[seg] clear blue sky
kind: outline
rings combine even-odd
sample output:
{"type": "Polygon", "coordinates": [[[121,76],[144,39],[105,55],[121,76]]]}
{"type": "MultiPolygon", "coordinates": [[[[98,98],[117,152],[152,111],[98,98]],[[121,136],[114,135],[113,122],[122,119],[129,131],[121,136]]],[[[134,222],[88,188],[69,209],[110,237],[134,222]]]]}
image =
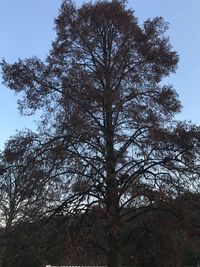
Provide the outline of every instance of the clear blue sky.
{"type": "MultiPolygon", "coordinates": [[[[183,107],[182,113],[178,118],[191,120],[196,123],[200,123],[200,30],[200,18],[199,14],[200,8],[200,0],[194,0],[187,1],[179,0],[129,0],[129,4],[135,11],[140,23],[149,17],[162,16],[170,23],[170,28],[167,33],[170,37],[171,43],[180,56],[179,68],[176,73],[169,78],[168,82],[173,84],[179,94],[183,107]]],[[[54,19],[57,15],[62,0],[0,0],[0,58],[4,57],[7,61],[11,63],[20,58],[35,56],[44,58],[51,46],[51,42],[55,36],[53,29],[54,25],[54,19]]],[[[2,148],[5,141],[18,130],[25,128],[34,128],[33,118],[29,117],[28,118],[20,117],[17,108],[17,97],[9,90],[1,85],[0,90],[0,149],[2,148]]],[[[78,5],[84,1],[75,1],[78,5]]]]}

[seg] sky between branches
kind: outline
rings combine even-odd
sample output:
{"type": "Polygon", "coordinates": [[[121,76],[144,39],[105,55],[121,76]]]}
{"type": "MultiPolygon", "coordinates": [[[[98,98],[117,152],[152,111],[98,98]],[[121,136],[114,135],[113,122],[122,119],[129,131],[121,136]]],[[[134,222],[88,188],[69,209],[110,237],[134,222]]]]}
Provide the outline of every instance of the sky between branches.
{"type": "MultiPolygon", "coordinates": [[[[133,8],[141,24],[149,17],[162,16],[169,22],[169,29],[166,35],[169,35],[172,46],[179,53],[180,57],[179,67],[176,73],[167,79],[167,83],[173,84],[179,95],[183,106],[182,113],[177,117],[182,120],[191,120],[195,123],[200,124],[200,51],[199,47],[200,41],[200,18],[199,14],[200,6],[200,0],[194,0],[187,1],[179,0],[129,0],[129,6],[133,8]]],[[[11,64],[19,58],[23,58],[35,56],[44,59],[50,49],[52,40],[55,38],[54,25],[54,18],[58,15],[58,11],[62,0],[5,0],[0,0],[0,34],[1,38],[0,45],[0,58],[4,58],[11,64]]],[[[0,150],[5,142],[10,136],[15,134],[17,130],[28,128],[36,129],[35,118],[31,117],[25,118],[20,116],[17,107],[17,98],[12,91],[9,90],[0,84],[0,150]]],[[[79,5],[84,2],[81,0],[74,1],[79,5]]]]}

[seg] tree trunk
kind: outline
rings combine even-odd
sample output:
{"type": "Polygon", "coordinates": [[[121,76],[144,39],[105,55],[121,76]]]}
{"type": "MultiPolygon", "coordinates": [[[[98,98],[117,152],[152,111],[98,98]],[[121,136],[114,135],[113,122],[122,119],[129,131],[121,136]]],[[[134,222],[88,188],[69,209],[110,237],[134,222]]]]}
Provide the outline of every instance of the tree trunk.
{"type": "Polygon", "coordinates": [[[108,267],[121,267],[120,239],[121,229],[120,225],[119,210],[119,198],[118,185],[116,177],[116,161],[114,145],[114,132],[113,119],[112,100],[113,96],[112,95],[112,90],[110,86],[108,81],[105,91],[105,119],[104,124],[105,128],[104,135],[105,133],[106,153],[106,171],[107,175],[106,188],[106,201],[107,223],[107,232],[108,248],[107,261],[108,267]]]}
{"type": "Polygon", "coordinates": [[[122,264],[121,259],[121,245],[120,247],[121,241],[121,229],[119,213],[119,207],[118,194],[116,182],[113,178],[113,183],[110,184],[110,187],[107,193],[108,193],[107,206],[107,232],[108,248],[107,261],[108,267],[121,267],[122,264]]]}
{"type": "Polygon", "coordinates": [[[108,267],[121,267],[121,255],[120,250],[121,228],[119,212],[119,200],[117,183],[115,171],[115,165],[114,161],[111,157],[108,161],[109,164],[107,181],[107,199],[106,203],[107,213],[107,223],[108,227],[107,228],[108,248],[108,252],[107,257],[108,267]]]}
{"type": "Polygon", "coordinates": [[[109,247],[109,251],[107,257],[107,263],[108,267],[121,267],[122,265],[120,249],[118,237],[110,236],[108,240],[109,247]]]}

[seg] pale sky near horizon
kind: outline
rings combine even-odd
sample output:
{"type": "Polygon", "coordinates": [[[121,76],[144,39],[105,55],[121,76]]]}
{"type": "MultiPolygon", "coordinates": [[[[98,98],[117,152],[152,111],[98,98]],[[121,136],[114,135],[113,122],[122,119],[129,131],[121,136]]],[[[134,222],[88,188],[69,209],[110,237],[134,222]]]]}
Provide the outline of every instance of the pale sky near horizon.
{"type": "MultiPolygon", "coordinates": [[[[181,120],[191,120],[195,123],[200,124],[200,87],[200,50],[199,46],[200,42],[200,35],[199,31],[200,25],[200,0],[129,0],[129,4],[135,11],[140,23],[149,17],[162,16],[169,22],[169,29],[167,33],[169,37],[174,50],[178,52],[180,56],[179,66],[175,75],[168,78],[167,82],[173,84],[179,95],[183,106],[183,110],[179,117],[181,120]]],[[[23,58],[35,56],[43,59],[47,55],[52,42],[55,37],[54,26],[54,18],[58,15],[58,11],[62,0],[0,0],[0,34],[1,38],[0,45],[0,58],[5,58],[8,62],[12,63],[19,58],[23,58]]],[[[18,112],[16,103],[18,98],[13,92],[1,85],[0,86],[0,150],[5,142],[10,136],[15,134],[16,130],[20,130],[24,128],[35,128],[32,117],[25,118],[20,116],[18,112]]],[[[74,1],[79,5],[84,2],[81,0],[74,1]]]]}

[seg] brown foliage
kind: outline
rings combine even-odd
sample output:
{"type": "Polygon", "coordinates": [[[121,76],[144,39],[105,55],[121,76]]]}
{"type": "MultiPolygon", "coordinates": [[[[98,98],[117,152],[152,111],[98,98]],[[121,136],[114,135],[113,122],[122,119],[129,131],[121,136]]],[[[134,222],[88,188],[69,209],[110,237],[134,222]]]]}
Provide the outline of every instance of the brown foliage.
{"type": "Polygon", "coordinates": [[[43,62],[36,58],[21,60],[13,64],[8,64],[5,60],[1,62],[4,84],[18,93],[23,91],[23,97],[19,102],[20,111],[24,114],[33,113],[37,110],[44,110],[39,130],[42,147],[40,155],[46,166],[51,166],[51,171],[46,172],[46,178],[50,181],[52,177],[59,179],[60,183],[65,190],[60,194],[59,205],[55,212],[64,212],[76,216],[89,211],[94,205],[104,210],[105,229],[107,242],[104,248],[107,254],[109,266],[120,266],[121,242],[121,233],[123,228],[121,211],[125,208],[133,207],[138,209],[173,198],[183,193],[185,189],[194,188],[199,168],[197,159],[199,148],[199,128],[185,123],[178,123],[173,119],[175,114],[180,111],[181,106],[176,93],[170,85],[161,85],[161,80],[176,70],[178,59],[177,53],[172,50],[168,39],[165,35],[167,25],[161,17],[149,19],[140,27],[133,11],[126,8],[124,1],[98,1],[94,4],[89,3],[78,8],[70,1],[63,1],[59,15],[55,22],[57,36],[47,59],[43,62]]]}

